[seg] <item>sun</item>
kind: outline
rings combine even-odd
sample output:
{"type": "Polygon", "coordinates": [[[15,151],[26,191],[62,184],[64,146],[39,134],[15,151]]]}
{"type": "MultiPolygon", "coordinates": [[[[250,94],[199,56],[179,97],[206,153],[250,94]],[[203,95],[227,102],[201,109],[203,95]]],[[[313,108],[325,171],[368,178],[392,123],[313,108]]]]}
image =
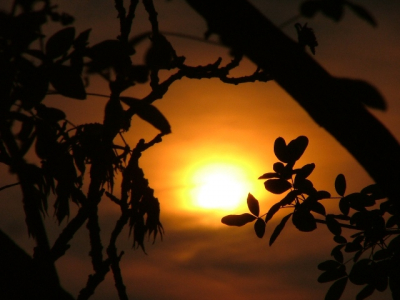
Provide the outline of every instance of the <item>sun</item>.
{"type": "Polygon", "coordinates": [[[244,202],[251,187],[245,171],[238,166],[224,163],[210,163],[199,168],[194,171],[191,178],[192,183],[192,187],[190,190],[190,196],[193,208],[198,208],[211,210],[230,210],[236,208],[244,202]]]}

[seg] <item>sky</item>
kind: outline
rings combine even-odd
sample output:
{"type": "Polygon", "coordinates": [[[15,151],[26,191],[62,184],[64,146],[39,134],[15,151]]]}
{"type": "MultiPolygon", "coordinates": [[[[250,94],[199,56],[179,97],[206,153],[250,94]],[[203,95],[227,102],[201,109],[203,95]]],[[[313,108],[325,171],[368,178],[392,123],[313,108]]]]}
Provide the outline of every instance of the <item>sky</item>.
{"type": "MultiPolygon", "coordinates": [[[[140,163],[161,205],[161,221],[165,229],[163,240],[149,241],[145,243],[147,255],[139,249],[132,249],[132,239],[126,230],[119,236],[118,249],[125,252],[120,263],[129,298],[138,300],[157,299],[181,300],[186,299],[224,299],[237,300],[262,298],[280,300],[322,299],[330,285],[316,283],[321,272],[317,269],[318,263],[330,258],[330,250],[335,246],[332,236],[323,225],[311,233],[298,232],[290,221],[272,247],[268,246],[269,237],[277,224],[287,212],[280,212],[269,222],[263,239],[256,238],[252,224],[237,229],[220,223],[222,216],[247,212],[246,197],[249,192],[259,199],[262,213],[282,198],[266,191],[258,177],[272,170],[272,164],[277,161],[272,149],[276,137],[283,137],[287,142],[301,135],[309,137],[309,146],[296,166],[313,163],[317,165],[310,178],[318,190],[326,190],[334,194],[334,180],[340,172],[347,177],[348,192],[356,192],[373,181],[355,159],[322,128],[315,124],[307,114],[286,92],[273,82],[241,84],[237,86],[224,84],[216,80],[195,80],[183,79],[174,83],[164,98],[154,103],[171,123],[172,134],[165,136],[163,142],[143,153],[140,163]],[[206,200],[212,196],[202,189],[204,182],[214,182],[226,177],[233,181],[219,184],[239,188],[235,194],[211,184],[212,194],[218,194],[218,199],[206,200]],[[231,206],[222,206],[227,194],[231,206]],[[203,200],[199,199],[201,193],[206,194],[203,200]]],[[[389,105],[386,112],[371,111],[400,141],[399,115],[400,111],[399,81],[400,75],[399,3],[391,0],[360,1],[376,18],[379,27],[374,28],[347,10],[340,24],[318,14],[314,19],[299,19],[314,29],[319,43],[314,58],[333,76],[362,79],[372,83],[382,94],[389,105]]],[[[66,11],[76,17],[75,25],[78,32],[91,28],[90,45],[118,35],[118,22],[112,0],[63,1],[58,1],[60,11],[66,11]]],[[[87,230],[83,227],[76,235],[67,254],[56,262],[63,288],[76,297],[92,271],[89,256],[89,244],[87,230]]],[[[183,0],[154,0],[161,31],[179,33],[201,38],[207,29],[206,24],[183,0]]],[[[32,253],[33,241],[28,237],[18,187],[0,192],[0,229],[9,235],[28,253],[32,253]]],[[[72,123],[102,122],[105,99],[92,96],[83,101],[51,96],[44,101],[46,105],[64,109],[72,123]]],[[[221,46],[167,35],[178,54],[185,56],[187,65],[207,64],[222,56],[224,65],[230,61],[229,50],[221,46]]],[[[268,18],[278,26],[297,13],[300,1],[252,0],[253,4],[268,18]]],[[[107,244],[112,229],[118,217],[119,209],[105,197],[99,207],[103,243],[107,244]]],[[[134,146],[140,138],[151,139],[159,132],[151,126],[134,116],[130,131],[124,135],[129,145],[134,146]]],[[[91,298],[95,300],[117,299],[117,295],[110,272],[91,298]]],[[[140,3],[134,22],[132,36],[150,29],[147,16],[140,3]]],[[[108,95],[107,85],[99,78],[92,78],[87,91],[108,95]]],[[[66,223],[59,228],[50,211],[45,221],[52,241],[66,223]]],[[[123,95],[138,98],[144,97],[149,91],[148,86],[139,85],[125,91],[123,95]]],[[[245,59],[234,75],[248,75],[255,71],[256,66],[245,59]]],[[[0,186],[14,182],[6,168],[0,166],[0,186]]],[[[141,62],[149,43],[145,42],[137,47],[133,62],[141,62]]],[[[342,299],[353,299],[360,288],[349,284],[342,299]]],[[[296,31],[292,24],[281,29],[291,38],[296,39],[296,31]]],[[[329,199],[326,207],[333,213],[338,202],[329,199]]],[[[370,299],[383,299],[389,295],[376,292],[370,299]]],[[[59,28],[47,27],[48,35],[59,28]]],[[[78,208],[71,205],[73,217],[78,208]]],[[[218,36],[211,36],[211,41],[218,41],[218,36]]],[[[8,7],[4,1],[0,8],[8,7]]],[[[117,177],[116,196],[119,191],[117,177]]]]}

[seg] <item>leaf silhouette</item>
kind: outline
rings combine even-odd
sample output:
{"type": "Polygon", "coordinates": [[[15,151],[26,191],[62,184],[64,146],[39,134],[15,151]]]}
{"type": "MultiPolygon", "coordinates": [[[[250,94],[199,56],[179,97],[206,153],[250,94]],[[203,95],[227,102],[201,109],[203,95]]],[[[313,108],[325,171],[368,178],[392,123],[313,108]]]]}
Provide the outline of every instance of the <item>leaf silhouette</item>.
{"type": "Polygon", "coordinates": [[[289,214],[283,218],[282,219],[280,223],[277,226],[272,234],[270,238],[269,245],[271,246],[279,235],[283,229],[287,221],[290,217],[293,214],[291,213],[289,214]]]}
{"type": "Polygon", "coordinates": [[[297,177],[296,175],[295,180],[293,186],[296,190],[297,189],[303,193],[310,195],[315,193],[316,191],[311,181],[307,179],[301,178],[303,177],[297,177]]]}
{"type": "Polygon", "coordinates": [[[93,60],[88,64],[89,68],[89,72],[98,72],[106,68],[113,67],[117,70],[125,72],[130,68],[131,64],[130,55],[134,54],[135,50],[131,47],[128,49],[124,48],[119,40],[106,40],[92,46],[88,50],[88,56],[93,60]]]}
{"type": "Polygon", "coordinates": [[[64,112],[58,109],[50,107],[48,107],[43,104],[40,104],[36,106],[37,114],[39,117],[46,121],[51,123],[55,123],[66,118],[66,116],[64,112]]]}
{"type": "Polygon", "coordinates": [[[326,215],[325,207],[320,203],[318,202],[312,202],[309,207],[311,211],[315,212],[324,216],[326,215]]]}
{"type": "Polygon", "coordinates": [[[333,269],[337,269],[342,264],[338,262],[333,260],[328,260],[319,264],[318,267],[319,270],[325,271],[333,269]]]}
{"type": "Polygon", "coordinates": [[[299,209],[293,213],[293,216],[292,221],[296,228],[300,230],[300,231],[307,232],[315,230],[317,228],[315,219],[313,215],[307,210],[303,209],[299,209]]]}
{"type": "Polygon", "coordinates": [[[168,121],[160,111],[155,107],[151,105],[144,105],[137,111],[137,115],[144,120],[148,122],[163,133],[163,134],[167,134],[171,133],[171,129],[170,125],[168,121]]]}
{"type": "Polygon", "coordinates": [[[288,160],[288,156],[286,143],[284,139],[282,137],[278,137],[275,141],[274,146],[274,152],[277,158],[281,161],[286,163],[290,162],[288,160]]]}
{"type": "Polygon", "coordinates": [[[374,253],[373,258],[375,260],[380,260],[388,258],[391,256],[391,252],[387,249],[382,249],[374,253]]]}
{"type": "Polygon", "coordinates": [[[330,193],[326,191],[320,190],[322,191],[317,191],[316,194],[316,200],[327,199],[331,197],[330,193]]]}
{"type": "Polygon", "coordinates": [[[259,201],[250,193],[249,192],[247,199],[247,204],[249,209],[251,213],[258,217],[259,215],[260,208],[259,207],[259,201]]]}
{"type": "Polygon", "coordinates": [[[347,216],[349,214],[350,206],[349,201],[345,198],[341,198],[339,202],[339,208],[342,213],[343,214],[347,216]]]}
{"type": "Polygon", "coordinates": [[[162,113],[155,107],[145,102],[135,98],[129,97],[120,97],[121,102],[127,104],[139,117],[148,122],[163,133],[163,134],[167,134],[171,133],[171,129],[170,125],[168,121],[162,113]]]}
{"type": "Polygon", "coordinates": [[[266,215],[265,220],[265,222],[268,222],[273,216],[280,208],[281,206],[280,202],[279,202],[275,204],[271,207],[266,215]]]}
{"type": "Polygon", "coordinates": [[[264,236],[265,232],[266,225],[265,221],[262,218],[258,218],[254,225],[254,229],[256,233],[257,237],[262,238],[264,236]]]}
{"type": "Polygon", "coordinates": [[[377,200],[383,199],[387,197],[386,193],[377,185],[379,184],[373,184],[367,186],[361,190],[361,193],[369,195],[374,199],[377,200]]]}
{"type": "Polygon", "coordinates": [[[46,44],[46,54],[49,58],[53,59],[59,57],[64,54],[69,50],[73,43],[75,36],[75,28],[73,27],[68,27],[59,31],[49,38],[46,44]]]}
{"type": "Polygon", "coordinates": [[[370,259],[363,259],[358,261],[358,262],[354,264],[349,275],[349,278],[351,282],[357,285],[362,285],[367,283],[369,275],[370,265],[369,265],[371,261],[370,259]]]}
{"type": "Polygon", "coordinates": [[[323,0],[325,1],[320,1],[322,2],[321,9],[322,13],[324,14],[335,21],[339,21],[342,19],[344,10],[344,1],[328,0],[323,0]]]}
{"type": "Polygon", "coordinates": [[[147,66],[151,68],[164,69],[170,69],[173,65],[173,61],[176,56],[175,51],[172,46],[166,38],[162,34],[158,34],[151,38],[152,42],[151,46],[147,52],[145,56],[145,61],[147,66]]]}
{"type": "Polygon", "coordinates": [[[325,297],[325,300],[339,300],[343,293],[343,291],[344,291],[348,281],[348,279],[349,278],[345,277],[334,282],[328,290],[328,291],[325,297]]]}
{"type": "Polygon", "coordinates": [[[328,270],[321,274],[318,278],[318,282],[321,283],[329,282],[335,280],[336,280],[347,275],[346,270],[345,272],[345,267],[346,266],[342,265],[340,267],[336,269],[332,269],[328,270]]]}
{"type": "Polygon", "coordinates": [[[72,98],[82,100],[86,99],[86,93],[84,85],[81,76],[70,67],[62,65],[56,64],[51,68],[50,81],[54,88],[62,95],[72,98]]]}
{"type": "Polygon", "coordinates": [[[341,227],[338,221],[331,215],[327,215],[326,218],[326,223],[329,230],[336,236],[340,236],[342,231],[341,227]]]}
{"type": "Polygon", "coordinates": [[[339,245],[335,247],[334,247],[332,251],[331,252],[331,256],[333,256],[335,260],[341,263],[343,263],[343,258],[344,260],[343,254],[341,250],[344,246],[345,245],[339,245]]]}
{"type": "Polygon", "coordinates": [[[275,163],[273,165],[273,170],[278,173],[280,174],[284,173],[285,169],[285,167],[283,163],[279,162],[275,163]]]}
{"type": "Polygon", "coordinates": [[[243,213],[245,214],[237,215],[229,215],[222,218],[221,221],[224,224],[230,226],[239,226],[239,227],[244,225],[255,220],[256,218],[255,216],[248,213],[243,213]]]}
{"type": "Polygon", "coordinates": [[[368,284],[357,294],[356,299],[357,300],[361,300],[365,299],[371,295],[372,295],[375,290],[375,287],[373,285],[369,284],[368,284]]]}
{"type": "Polygon", "coordinates": [[[296,175],[297,176],[304,178],[306,178],[311,174],[315,167],[315,164],[313,163],[305,165],[302,168],[297,170],[296,175]]]}
{"type": "Polygon", "coordinates": [[[349,98],[353,100],[358,101],[369,107],[381,110],[386,110],[386,104],[384,99],[378,90],[374,86],[364,81],[351,79],[341,78],[337,80],[338,89],[345,91],[349,98]]]}
{"type": "Polygon", "coordinates": [[[358,243],[352,242],[348,242],[350,243],[347,243],[345,248],[345,252],[354,252],[358,251],[362,249],[362,246],[358,243]]]}
{"type": "Polygon", "coordinates": [[[16,91],[16,95],[21,101],[23,108],[28,110],[31,109],[42,101],[46,95],[47,91],[48,91],[49,81],[42,67],[35,67],[32,63],[27,61],[28,60],[21,59],[20,64],[20,71],[17,78],[18,82],[18,88],[16,91]]]}
{"type": "Polygon", "coordinates": [[[367,195],[362,193],[353,193],[344,197],[349,204],[350,207],[356,210],[360,211],[364,211],[365,207],[372,206],[375,204],[375,200],[367,195]]]}
{"type": "Polygon", "coordinates": [[[298,190],[291,190],[280,202],[280,204],[281,206],[290,205],[296,198],[298,196],[301,194],[298,190]]]}
{"type": "Polygon", "coordinates": [[[372,15],[365,9],[362,6],[346,1],[346,5],[350,7],[349,8],[353,10],[353,12],[363,19],[369,23],[373,26],[376,27],[377,25],[376,21],[372,15]]]}
{"type": "Polygon", "coordinates": [[[344,5],[348,1],[325,0],[310,0],[302,3],[300,7],[300,11],[302,15],[309,18],[314,17],[317,12],[321,11],[325,15],[335,21],[339,21],[342,18],[344,9],[344,5]]]}
{"type": "Polygon", "coordinates": [[[287,147],[288,154],[288,158],[289,162],[293,162],[293,163],[299,159],[301,157],[308,145],[308,138],[305,136],[300,136],[290,142],[287,147]]]}
{"type": "Polygon", "coordinates": [[[87,29],[79,34],[77,38],[73,41],[73,45],[74,49],[78,49],[81,50],[85,48],[88,43],[89,36],[92,29],[87,29]]]}
{"type": "Polygon", "coordinates": [[[400,249],[400,235],[396,237],[388,244],[388,250],[392,252],[399,251],[400,249]]]}
{"type": "Polygon", "coordinates": [[[275,178],[279,178],[279,175],[278,174],[273,172],[268,172],[270,173],[266,173],[260,176],[258,179],[266,179],[275,178]]]}
{"type": "Polygon", "coordinates": [[[306,1],[301,4],[300,9],[300,13],[304,16],[308,18],[312,18],[321,8],[320,1],[316,0],[312,0],[310,1],[306,1]]]}
{"type": "Polygon", "coordinates": [[[335,237],[333,238],[336,243],[341,244],[346,244],[347,242],[346,238],[342,236],[338,235],[335,235],[337,236],[333,236],[335,237]]]}
{"type": "Polygon", "coordinates": [[[291,183],[284,179],[270,179],[265,182],[264,183],[265,188],[270,192],[276,194],[281,194],[283,193],[292,187],[291,183]]]}

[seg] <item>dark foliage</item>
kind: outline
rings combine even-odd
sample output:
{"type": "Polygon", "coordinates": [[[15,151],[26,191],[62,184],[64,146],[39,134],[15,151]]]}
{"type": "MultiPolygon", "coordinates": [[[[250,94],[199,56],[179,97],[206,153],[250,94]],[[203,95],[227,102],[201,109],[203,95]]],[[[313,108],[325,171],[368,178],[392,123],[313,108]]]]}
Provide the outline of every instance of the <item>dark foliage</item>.
{"type": "Polygon", "coordinates": [[[259,217],[259,202],[250,193],[247,201],[249,209],[253,215],[246,213],[240,216],[228,215],[221,219],[223,224],[241,226],[256,220],[254,227],[257,237],[262,238],[265,232],[266,225],[281,208],[292,208],[294,211],[285,216],[276,227],[270,237],[269,246],[273,244],[282,231],[290,217],[294,226],[300,231],[307,232],[317,229],[317,223],[325,224],[334,237],[334,242],[338,244],[333,249],[331,253],[333,260],[328,260],[319,264],[318,269],[324,272],[318,277],[318,282],[322,283],[334,281],[327,293],[325,299],[333,300],[340,299],[348,281],[356,285],[366,286],[357,294],[357,299],[364,299],[370,295],[376,290],[382,292],[389,286],[395,300],[399,292],[398,281],[400,274],[400,235],[399,212],[376,184],[365,187],[361,192],[345,195],[346,187],[346,179],[342,173],[337,176],[334,186],[340,197],[331,197],[330,193],[316,190],[310,180],[306,179],[315,168],[315,164],[308,164],[298,169],[294,169],[295,162],[299,159],[304,152],[308,144],[308,140],[305,136],[301,136],[287,144],[284,139],[280,137],[275,140],[274,149],[275,154],[280,161],[273,165],[274,172],[266,173],[258,178],[267,180],[263,183],[270,193],[281,194],[290,190],[282,200],[271,206],[268,212],[259,217]],[[322,200],[335,199],[340,199],[338,205],[342,214],[338,215],[326,213],[322,200]],[[356,232],[346,238],[342,235],[344,230],[356,232]],[[354,256],[344,263],[344,254],[354,256]],[[325,217],[320,220],[315,214],[325,217]],[[226,221],[236,219],[236,223],[226,221]],[[375,202],[381,200],[379,207],[375,202]]]}
{"type": "MultiPolygon", "coordinates": [[[[171,127],[167,119],[152,103],[162,98],[174,82],[183,78],[219,78],[223,83],[235,84],[258,81],[266,82],[273,79],[266,69],[257,68],[253,74],[237,78],[229,77],[230,71],[239,65],[243,55],[236,51],[232,61],[222,67],[220,58],[205,66],[190,66],[185,64],[185,57],[178,55],[171,44],[158,28],[157,13],[152,0],[143,1],[152,29],[151,33],[130,37],[131,26],[139,1],[131,0],[127,9],[121,0],[113,1],[118,14],[120,33],[115,39],[105,40],[93,45],[90,41],[91,28],[79,33],[73,26],[74,17],[60,11],[48,1],[15,0],[10,13],[0,12],[0,160],[19,181],[0,188],[2,190],[16,185],[20,186],[28,233],[36,242],[33,259],[27,256],[2,235],[2,258],[7,261],[7,268],[2,269],[2,285],[15,292],[21,286],[28,287],[30,297],[45,299],[71,299],[61,288],[54,262],[67,252],[75,233],[86,224],[91,247],[89,255],[94,270],[79,294],[78,299],[88,299],[111,269],[120,299],[128,299],[120,268],[123,252],[117,250],[116,242],[124,227],[129,225],[133,246],[145,250],[145,236],[151,236],[153,241],[164,232],[160,219],[160,204],[139,163],[141,155],[149,148],[162,141],[164,135],[171,133],[171,127]],[[101,76],[109,86],[109,95],[91,95],[108,98],[102,123],[87,123],[74,125],[63,111],[43,104],[47,95],[57,94],[73,105],[73,101],[87,99],[87,82],[93,74],[101,76]],[[104,195],[120,208],[121,213],[113,229],[104,254],[98,219],[98,204],[105,199],[104,195]],[[134,149],[124,141],[123,134],[130,129],[131,119],[136,115],[156,128],[160,133],[149,142],[140,139],[134,149]],[[54,207],[53,213],[59,224],[67,223],[52,246],[49,242],[43,220],[48,215],[49,207],[54,207]],[[132,63],[136,45],[145,39],[150,39],[151,45],[146,54],[144,63],[137,65],[132,63]],[[152,91],[141,99],[121,96],[122,91],[148,84],[152,91]],[[42,26],[49,22],[59,23],[63,28],[50,36],[44,36],[42,26]],[[120,197],[113,194],[115,176],[122,176],[120,197]],[[31,148],[41,163],[28,162],[27,153],[31,148]],[[160,70],[169,71],[169,77],[161,82],[159,77],[160,70]],[[78,207],[77,215],[70,216],[71,202],[78,207]],[[122,137],[122,145],[114,142],[117,135],[122,137]],[[85,181],[88,187],[86,195],[82,190],[85,181]],[[36,274],[33,283],[27,274],[36,274]],[[51,195],[55,196],[54,203],[50,203],[51,195]]],[[[273,167],[273,171],[261,176],[268,191],[279,194],[289,191],[281,201],[273,205],[267,213],[260,216],[259,201],[249,194],[247,201],[250,213],[223,217],[223,223],[233,226],[241,226],[254,221],[254,230],[259,239],[264,236],[267,222],[284,206],[294,210],[284,217],[271,235],[270,244],[274,243],[289,219],[301,231],[313,231],[319,223],[325,223],[334,236],[335,246],[330,254],[334,260],[321,264],[320,282],[335,281],[328,292],[327,299],[339,299],[348,281],[365,286],[357,297],[362,300],[376,290],[383,291],[389,286],[396,300],[399,296],[399,257],[400,241],[398,236],[400,219],[397,207],[385,199],[385,194],[375,185],[345,196],[346,182],[343,175],[338,176],[334,187],[341,197],[339,204],[342,215],[327,214],[321,200],[330,198],[330,193],[316,190],[308,177],[316,166],[309,163],[298,170],[293,167],[308,146],[308,139],[302,136],[287,144],[283,138],[276,139],[274,149],[279,161],[273,167]],[[343,253],[354,253],[352,270],[347,274],[343,253]],[[342,228],[352,229],[358,232],[345,239],[342,234],[342,228]],[[366,259],[364,253],[370,250],[373,255],[366,259]],[[377,209],[376,200],[384,200],[377,209]],[[317,220],[315,213],[326,217],[317,220]]],[[[348,1],[305,1],[301,8],[303,16],[312,17],[319,11],[335,20],[341,19],[345,5],[371,24],[376,25],[375,21],[365,9],[348,1]]],[[[385,105],[379,94],[371,87],[362,82],[343,80],[338,81],[354,94],[366,88],[362,101],[369,106],[383,109],[385,105]]],[[[307,25],[297,26],[300,46],[308,46],[314,54],[317,42],[313,32],[307,25]]]]}
{"type": "MultiPolygon", "coordinates": [[[[272,78],[259,68],[251,75],[238,78],[229,77],[229,72],[240,64],[242,56],[238,55],[226,66],[222,66],[220,57],[215,63],[204,66],[189,66],[184,64],[185,58],[177,55],[167,38],[159,32],[156,10],[152,0],[144,0],[143,4],[148,14],[152,32],[130,38],[131,25],[139,1],[131,0],[127,10],[121,0],[114,0],[118,15],[121,34],[114,39],[101,41],[94,45],[90,43],[91,28],[79,33],[73,26],[74,18],[66,13],[61,13],[48,1],[25,1],[15,0],[9,13],[0,11],[0,162],[8,166],[10,173],[18,177],[18,183],[4,186],[1,190],[17,185],[21,186],[28,233],[36,240],[35,255],[32,262],[41,270],[38,281],[47,282],[48,286],[38,286],[36,292],[31,290],[31,296],[43,299],[60,299],[61,291],[54,262],[68,251],[70,242],[76,232],[86,224],[91,247],[89,254],[95,272],[89,275],[87,283],[79,294],[78,299],[86,299],[90,297],[108,272],[112,271],[120,300],[128,298],[119,265],[123,252],[118,253],[116,246],[117,239],[125,226],[129,226],[134,246],[145,250],[145,237],[150,236],[154,242],[157,236],[162,237],[164,230],[160,220],[160,204],[139,163],[142,153],[162,140],[163,136],[171,133],[171,127],[167,119],[152,103],[164,96],[171,84],[183,78],[218,78],[225,83],[238,84],[244,82],[267,81],[272,78]],[[73,100],[85,100],[88,94],[86,88],[90,78],[94,74],[101,76],[109,86],[109,95],[90,94],[110,99],[104,108],[104,123],[90,123],[74,125],[62,110],[43,104],[47,95],[57,94],[73,105],[73,100]],[[98,206],[104,195],[120,208],[121,214],[112,231],[105,258],[98,219],[98,206]],[[130,129],[131,118],[136,115],[156,128],[160,133],[151,141],[140,140],[134,148],[126,143],[123,134],[130,129]],[[68,222],[53,245],[50,245],[42,219],[48,216],[49,206],[53,206],[54,215],[59,224],[68,222]],[[150,39],[151,45],[147,52],[144,64],[136,65],[132,63],[136,44],[145,39],[150,39]],[[145,83],[151,87],[151,92],[142,99],[120,96],[122,92],[145,83]],[[42,26],[49,22],[59,22],[63,28],[50,36],[43,36],[42,26]],[[117,175],[122,177],[120,198],[113,194],[114,179],[117,175]],[[39,164],[27,162],[26,154],[33,148],[39,164]],[[161,83],[158,74],[161,69],[170,70],[170,76],[161,83]],[[70,216],[71,202],[80,208],[75,216],[70,216]],[[88,194],[82,191],[84,181],[88,186],[88,194]],[[118,134],[122,139],[122,145],[114,141],[118,134]],[[50,195],[55,195],[54,203],[49,203],[50,195]]],[[[27,279],[13,273],[11,282],[15,282],[15,286],[7,286],[10,290],[17,289],[17,284],[28,285],[27,279]]],[[[246,216],[226,220],[238,226],[247,221],[246,216]]],[[[259,211],[257,200],[251,199],[249,205],[253,213],[259,211]]],[[[265,226],[263,221],[258,223],[256,231],[261,238],[265,226]]]]}

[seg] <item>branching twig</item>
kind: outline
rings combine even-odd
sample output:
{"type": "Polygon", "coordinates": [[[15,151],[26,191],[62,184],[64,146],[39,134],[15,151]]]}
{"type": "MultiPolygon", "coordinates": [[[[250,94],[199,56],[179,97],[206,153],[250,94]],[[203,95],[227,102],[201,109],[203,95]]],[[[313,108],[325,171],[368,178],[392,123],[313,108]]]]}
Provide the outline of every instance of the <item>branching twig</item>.
{"type": "MultiPolygon", "coordinates": [[[[203,66],[192,67],[184,65],[180,66],[180,70],[161,83],[153,86],[153,91],[144,98],[142,100],[147,103],[151,103],[163,97],[173,83],[177,80],[179,80],[185,77],[192,79],[204,79],[219,78],[222,82],[234,84],[259,81],[266,82],[273,79],[270,75],[258,69],[252,75],[234,78],[228,76],[229,71],[238,65],[238,58],[233,59],[229,64],[224,67],[218,68],[222,60],[220,57],[215,63],[203,66]]],[[[129,116],[134,115],[134,107],[127,110],[129,116]]]]}

